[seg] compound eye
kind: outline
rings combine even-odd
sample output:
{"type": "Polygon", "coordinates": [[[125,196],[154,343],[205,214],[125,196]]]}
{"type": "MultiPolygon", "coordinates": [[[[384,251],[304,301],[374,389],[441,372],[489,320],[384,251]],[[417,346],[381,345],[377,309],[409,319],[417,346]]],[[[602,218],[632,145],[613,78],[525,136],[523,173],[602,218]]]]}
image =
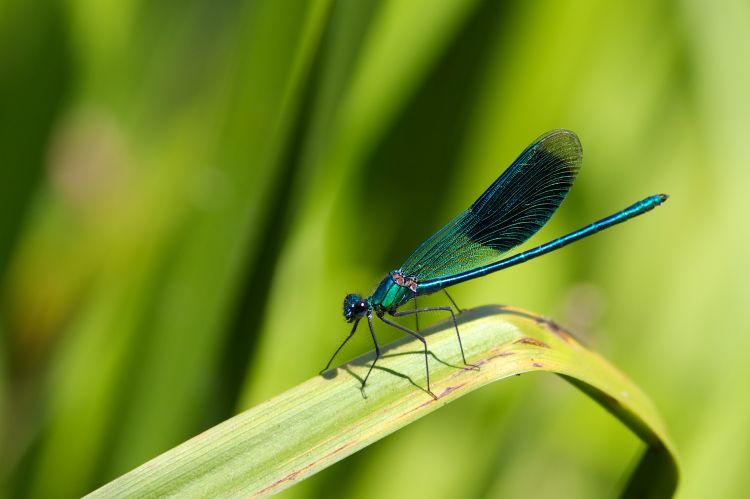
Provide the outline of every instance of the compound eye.
{"type": "Polygon", "coordinates": [[[359,313],[366,311],[367,306],[365,302],[363,300],[356,305],[356,308],[357,312],[361,312],[359,313]]]}

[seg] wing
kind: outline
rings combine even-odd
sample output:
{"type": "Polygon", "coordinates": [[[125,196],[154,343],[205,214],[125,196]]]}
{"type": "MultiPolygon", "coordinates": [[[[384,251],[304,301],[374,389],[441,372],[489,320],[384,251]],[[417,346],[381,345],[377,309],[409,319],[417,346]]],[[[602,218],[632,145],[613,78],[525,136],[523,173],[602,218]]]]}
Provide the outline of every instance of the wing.
{"type": "Polygon", "coordinates": [[[415,279],[419,282],[444,277],[485,265],[497,261],[502,254],[526,241],[546,223],[564,199],[573,183],[581,165],[582,151],[579,139],[573,132],[565,130],[553,130],[536,139],[469,208],[461,213],[423,243],[404,263],[400,270],[407,276],[415,279]]]}

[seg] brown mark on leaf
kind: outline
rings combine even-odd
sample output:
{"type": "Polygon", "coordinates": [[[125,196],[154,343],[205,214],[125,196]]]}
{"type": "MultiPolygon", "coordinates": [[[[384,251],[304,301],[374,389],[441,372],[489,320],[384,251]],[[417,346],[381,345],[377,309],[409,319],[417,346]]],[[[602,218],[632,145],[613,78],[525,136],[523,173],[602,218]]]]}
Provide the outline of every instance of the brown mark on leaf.
{"type": "Polygon", "coordinates": [[[431,398],[425,402],[403,414],[405,416],[425,407],[432,403],[436,402],[439,399],[433,395],[431,395],[431,398]]]}
{"type": "Polygon", "coordinates": [[[541,363],[539,362],[535,362],[531,364],[533,367],[540,368],[544,367],[545,366],[541,363]]]}
{"type": "Polygon", "coordinates": [[[438,395],[438,398],[441,398],[458,389],[465,385],[465,383],[464,383],[454,386],[450,386],[446,387],[440,395],[438,395]]]}
{"type": "Polygon", "coordinates": [[[528,337],[523,337],[513,342],[515,343],[528,344],[544,348],[549,348],[549,345],[542,341],[534,338],[528,337]]]}
{"type": "Polygon", "coordinates": [[[573,343],[575,342],[574,337],[565,330],[561,328],[560,328],[552,332],[555,334],[568,344],[573,343]]]}
{"type": "Polygon", "coordinates": [[[461,376],[466,372],[477,371],[479,370],[480,366],[487,362],[487,360],[481,360],[469,366],[462,367],[457,370],[453,373],[452,373],[448,379],[451,380],[461,376]]]}
{"type": "Polygon", "coordinates": [[[267,495],[281,484],[295,480],[299,474],[313,467],[322,461],[325,461],[334,455],[340,452],[355,443],[355,441],[351,441],[340,446],[319,459],[316,460],[299,469],[292,472],[265,488],[259,491],[254,494],[255,497],[261,497],[267,495]]]}
{"type": "Polygon", "coordinates": [[[545,320],[540,322],[551,332],[559,337],[567,343],[574,343],[575,341],[573,335],[569,333],[566,329],[555,322],[551,320],[545,320]]]}
{"type": "Polygon", "coordinates": [[[486,359],[486,360],[478,362],[477,365],[481,366],[483,364],[493,360],[499,357],[505,357],[513,355],[515,355],[515,352],[511,351],[501,351],[491,356],[486,359]]]}

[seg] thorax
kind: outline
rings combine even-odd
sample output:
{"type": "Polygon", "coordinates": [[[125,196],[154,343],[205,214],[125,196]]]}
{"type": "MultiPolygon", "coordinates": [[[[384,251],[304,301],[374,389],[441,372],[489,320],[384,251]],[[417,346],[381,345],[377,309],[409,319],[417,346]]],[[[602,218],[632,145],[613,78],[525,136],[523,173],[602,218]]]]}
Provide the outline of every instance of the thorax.
{"type": "Polygon", "coordinates": [[[374,309],[379,312],[392,312],[416,296],[417,284],[416,282],[403,276],[400,272],[394,271],[386,276],[377,287],[371,298],[371,302],[374,309]]]}

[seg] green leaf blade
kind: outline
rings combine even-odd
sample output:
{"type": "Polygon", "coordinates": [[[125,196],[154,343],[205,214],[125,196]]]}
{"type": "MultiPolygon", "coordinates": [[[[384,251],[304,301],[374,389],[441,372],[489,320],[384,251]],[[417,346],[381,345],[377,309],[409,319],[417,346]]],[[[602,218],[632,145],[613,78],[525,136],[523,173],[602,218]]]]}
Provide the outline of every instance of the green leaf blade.
{"type": "Polygon", "coordinates": [[[264,495],[278,492],[340,460],[457,398],[491,382],[523,373],[545,371],[559,374],[596,400],[637,434],[649,446],[641,465],[636,470],[624,494],[667,497],[676,489],[678,470],[674,448],[652,403],[633,383],[599,356],[581,346],[575,339],[553,323],[520,310],[494,306],[488,306],[462,312],[459,324],[468,361],[477,365],[479,369],[467,368],[462,364],[455,332],[449,323],[441,323],[426,332],[430,355],[430,369],[434,398],[426,392],[423,351],[419,342],[403,338],[385,347],[382,356],[368,381],[365,394],[359,390],[360,382],[373,358],[371,353],[307,381],[191,439],[92,493],[92,497],[178,495],[183,497],[213,495],[264,495]]]}

